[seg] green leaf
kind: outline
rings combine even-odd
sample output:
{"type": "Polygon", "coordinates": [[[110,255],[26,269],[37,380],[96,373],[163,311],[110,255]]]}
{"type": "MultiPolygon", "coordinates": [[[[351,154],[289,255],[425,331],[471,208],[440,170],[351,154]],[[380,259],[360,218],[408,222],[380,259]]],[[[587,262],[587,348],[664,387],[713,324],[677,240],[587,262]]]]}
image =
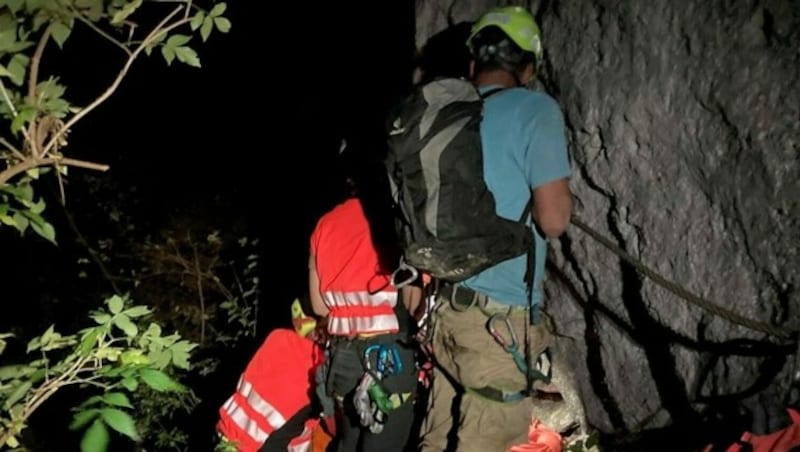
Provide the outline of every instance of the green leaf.
{"type": "Polygon", "coordinates": [[[591,435],[586,439],[585,443],[586,449],[590,449],[599,444],[599,439],[596,435],[591,435]]]}
{"type": "Polygon", "coordinates": [[[128,317],[135,318],[139,317],[144,316],[151,313],[151,310],[146,306],[135,306],[131,308],[124,311],[124,312],[128,317]]]}
{"type": "Polygon", "coordinates": [[[205,13],[201,11],[200,11],[194,15],[190,22],[190,26],[193,31],[197,30],[202,24],[205,17],[205,13]]]}
{"type": "MultiPolygon", "coordinates": [[[[157,350],[159,351],[154,351],[147,355],[153,366],[158,369],[162,369],[166,367],[171,362],[172,354],[167,350],[157,350]]],[[[154,347],[151,343],[151,349],[154,347]]]]}
{"type": "Polygon", "coordinates": [[[95,321],[97,323],[101,325],[106,323],[110,321],[112,317],[109,314],[105,313],[96,313],[91,316],[95,321]]]}
{"type": "Polygon", "coordinates": [[[85,433],[80,443],[81,452],[104,452],[107,450],[109,442],[109,433],[103,422],[99,419],[95,419],[95,420],[85,433]]]}
{"type": "Polygon", "coordinates": [[[137,380],[134,378],[126,378],[122,380],[121,379],[121,383],[123,387],[124,387],[131,392],[133,392],[137,390],[139,384],[137,380]]]}
{"type": "Polygon", "coordinates": [[[168,65],[172,65],[171,64],[175,57],[175,52],[173,48],[165,45],[161,47],[161,52],[168,65]]]}
{"type": "MultiPolygon", "coordinates": [[[[40,198],[37,202],[30,207],[30,211],[36,214],[40,214],[45,210],[46,204],[44,200],[45,199],[40,198]]],[[[38,168],[35,168],[37,175],[43,172],[39,172],[40,168],[36,167],[38,168]]]]}
{"type": "Polygon", "coordinates": [[[0,31],[0,52],[6,52],[13,46],[16,41],[17,29],[16,24],[13,20],[13,17],[4,14],[1,18],[0,25],[3,27],[0,31]]]}
{"type": "Polygon", "coordinates": [[[52,243],[52,244],[57,245],[55,238],[55,230],[53,226],[48,223],[40,224],[37,222],[31,222],[31,226],[34,231],[40,236],[52,243]]]}
{"type": "Polygon", "coordinates": [[[212,30],[213,30],[214,24],[213,18],[210,16],[205,19],[201,28],[201,35],[203,42],[207,41],[208,37],[209,37],[212,30]]]}
{"type": "Polygon", "coordinates": [[[101,333],[99,328],[94,328],[82,337],[80,348],[79,352],[82,357],[88,356],[91,351],[97,343],[98,338],[101,333]]]}
{"type": "Polygon", "coordinates": [[[128,398],[124,393],[118,392],[112,392],[104,395],[103,400],[109,405],[116,406],[133,409],[134,408],[131,404],[128,398]]]}
{"type": "Polygon", "coordinates": [[[121,410],[113,408],[106,408],[101,410],[101,417],[111,428],[135,441],[139,441],[139,437],[134,420],[129,414],[121,410]]]}
{"type": "Polygon", "coordinates": [[[69,36],[71,31],[71,27],[66,24],[62,22],[54,22],[51,27],[51,33],[58,46],[63,49],[63,45],[66,40],[69,36]]]}
{"type": "Polygon", "coordinates": [[[118,25],[125,21],[130,15],[134,13],[136,9],[140,7],[142,3],[142,0],[134,0],[134,1],[125,5],[122,9],[115,13],[111,21],[111,25],[118,25]]]}
{"type": "Polygon", "coordinates": [[[151,322],[148,327],[146,333],[148,336],[159,337],[161,336],[162,330],[161,326],[156,323],[151,322]]]}
{"type": "Polygon", "coordinates": [[[216,4],[209,13],[209,16],[213,18],[221,15],[225,12],[227,4],[223,2],[216,4]]]}
{"type": "Polygon", "coordinates": [[[36,115],[36,111],[33,107],[29,106],[25,106],[19,111],[17,116],[12,120],[11,129],[12,133],[16,134],[17,133],[27,126],[28,123],[34,119],[36,115]]]}
{"type": "Polygon", "coordinates": [[[12,75],[1,63],[0,66],[0,77],[9,77],[12,75]]]}
{"type": "Polygon", "coordinates": [[[33,366],[20,364],[11,365],[0,367],[0,381],[10,380],[15,379],[20,379],[25,377],[35,372],[37,368],[33,366]]]}
{"type": "Polygon", "coordinates": [[[149,386],[153,389],[160,392],[169,391],[176,391],[182,389],[182,386],[180,385],[169,376],[163,372],[159,370],[148,368],[140,369],[140,376],[145,384],[149,386]]]}
{"type": "Polygon", "coordinates": [[[223,33],[227,33],[230,31],[231,27],[231,23],[229,19],[222,17],[218,17],[214,19],[214,23],[219,31],[223,33]]]}
{"type": "Polygon", "coordinates": [[[175,53],[179,61],[180,61],[194,67],[201,67],[200,61],[198,55],[192,48],[185,46],[175,48],[175,53]]]}
{"type": "Polygon", "coordinates": [[[179,368],[187,370],[190,368],[189,357],[190,359],[190,352],[197,347],[197,344],[193,344],[187,341],[181,341],[171,346],[172,360],[174,365],[179,368]]]}
{"type": "Polygon", "coordinates": [[[45,331],[41,336],[41,343],[44,344],[51,342],[56,335],[58,333],[56,333],[54,328],[54,324],[51,324],[45,331]]]}
{"type": "Polygon", "coordinates": [[[5,214],[0,214],[0,223],[2,223],[8,226],[18,227],[16,223],[12,217],[5,214]]]}
{"type": "Polygon", "coordinates": [[[29,57],[23,54],[17,53],[11,59],[6,69],[11,73],[10,77],[13,84],[21,87],[24,82],[26,68],[30,59],[29,57]]]}
{"type": "Polygon", "coordinates": [[[151,40],[145,48],[145,51],[148,56],[150,55],[153,48],[162,42],[163,42],[167,35],[167,33],[165,32],[160,32],[151,40]]]}
{"type": "Polygon", "coordinates": [[[119,328],[129,337],[134,337],[138,334],[138,330],[137,326],[133,323],[127,315],[120,313],[114,319],[114,324],[119,328]]]}
{"type": "Polygon", "coordinates": [[[4,3],[9,9],[12,13],[15,13],[19,11],[22,7],[24,3],[24,0],[5,0],[1,3],[4,3]]]}
{"type": "Polygon", "coordinates": [[[13,406],[20,400],[25,397],[25,396],[32,386],[32,381],[23,381],[18,384],[5,400],[4,406],[4,410],[9,410],[13,406]]]}
{"type": "Polygon", "coordinates": [[[168,47],[176,48],[184,45],[191,40],[191,36],[180,34],[174,34],[169,37],[165,45],[168,47]]]}
{"type": "Polygon", "coordinates": [[[26,353],[30,353],[33,351],[37,350],[42,347],[41,346],[43,341],[41,337],[35,337],[29,341],[27,345],[26,352],[26,353]]]}
{"type": "Polygon", "coordinates": [[[93,405],[97,405],[103,402],[103,398],[99,395],[95,395],[95,396],[90,397],[83,402],[77,407],[80,409],[85,409],[93,405]]]}
{"type": "Polygon", "coordinates": [[[81,411],[77,412],[73,417],[73,419],[69,426],[69,430],[77,430],[82,428],[90,422],[96,418],[99,413],[99,409],[88,409],[90,410],[81,411]]]}
{"type": "Polygon", "coordinates": [[[118,295],[114,295],[108,299],[107,302],[109,309],[112,314],[118,314],[122,309],[124,305],[123,299],[118,295]]]}
{"type": "Polygon", "coordinates": [[[23,215],[19,212],[14,212],[13,218],[15,225],[20,232],[20,233],[24,233],[27,229],[29,225],[29,220],[23,215]]]}

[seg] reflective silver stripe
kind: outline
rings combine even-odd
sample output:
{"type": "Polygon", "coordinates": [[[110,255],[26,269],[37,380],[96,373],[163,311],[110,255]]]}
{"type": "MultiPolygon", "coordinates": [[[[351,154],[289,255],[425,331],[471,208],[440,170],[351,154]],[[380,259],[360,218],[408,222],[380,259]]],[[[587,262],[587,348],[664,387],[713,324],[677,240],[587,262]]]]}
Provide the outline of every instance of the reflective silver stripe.
{"type": "Polygon", "coordinates": [[[367,291],[342,292],[338,291],[327,291],[323,294],[329,306],[367,306],[372,307],[387,304],[393,307],[397,301],[397,291],[382,291],[372,294],[367,291]]]}
{"type": "Polygon", "coordinates": [[[299,436],[294,438],[288,445],[287,452],[309,452],[311,449],[312,435],[312,431],[306,424],[303,431],[299,436]],[[296,441],[298,442],[292,445],[296,441]]]}
{"type": "Polygon", "coordinates": [[[359,307],[368,309],[388,306],[393,309],[397,302],[398,297],[396,291],[382,291],[374,293],[363,291],[342,292],[338,291],[326,291],[324,295],[326,303],[331,309],[328,328],[329,333],[336,335],[348,335],[397,331],[399,327],[396,316],[392,314],[382,314],[359,316],[339,316],[335,308],[354,307],[359,307]]]}
{"type": "Polygon", "coordinates": [[[238,404],[232,395],[223,406],[226,412],[236,425],[249,435],[251,438],[259,444],[263,444],[269,436],[269,434],[261,429],[255,420],[251,419],[243,409],[238,404]]]}
{"type": "Polygon", "coordinates": [[[288,452],[309,452],[311,449],[311,440],[306,440],[308,441],[295,445],[289,445],[287,449],[288,452]]]}
{"type": "Polygon", "coordinates": [[[393,313],[389,315],[381,315],[365,317],[339,317],[332,315],[329,318],[329,323],[328,330],[331,334],[340,335],[375,333],[391,331],[396,331],[400,328],[396,317],[393,313]]]}
{"type": "Polygon", "coordinates": [[[273,431],[279,429],[286,423],[285,419],[277,409],[259,395],[255,390],[252,384],[241,378],[238,387],[238,391],[247,401],[251,408],[264,417],[273,429],[273,431]]]}

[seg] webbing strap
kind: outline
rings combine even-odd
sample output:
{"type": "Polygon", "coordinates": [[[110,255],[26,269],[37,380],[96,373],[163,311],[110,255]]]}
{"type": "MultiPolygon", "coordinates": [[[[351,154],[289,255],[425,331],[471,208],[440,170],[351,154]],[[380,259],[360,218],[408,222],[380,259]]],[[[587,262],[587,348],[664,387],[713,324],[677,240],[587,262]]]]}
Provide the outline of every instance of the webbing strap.
{"type": "Polygon", "coordinates": [[[498,402],[505,403],[514,403],[522,400],[530,395],[530,391],[508,391],[486,386],[488,387],[476,388],[465,388],[465,392],[473,393],[484,398],[498,402]]]}

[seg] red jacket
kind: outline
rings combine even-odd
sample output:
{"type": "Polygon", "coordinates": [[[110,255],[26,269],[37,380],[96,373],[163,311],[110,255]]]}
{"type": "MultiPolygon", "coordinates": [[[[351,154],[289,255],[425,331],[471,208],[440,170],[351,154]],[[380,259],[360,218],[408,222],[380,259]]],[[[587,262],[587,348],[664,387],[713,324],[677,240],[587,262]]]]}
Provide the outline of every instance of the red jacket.
{"type": "MultiPolygon", "coordinates": [[[[301,409],[310,403],[313,391],[315,370],[324,358],[324,351],[310,339],[302,337],[290,329],[276,329],[271,332],[253,357],[240,378],[235,392],[219,410],[221,416],[216,428],[226,439],[238,443],[239,452],[256,452],[273,432],[280,428],[301,409]]],[[[306,431],[290,443],[289,451],[298,452],[309,450],[311,434],[316,419],[306,423],[306,431]]]]}
{"type": "Polygon", "coordinates": [[[397,290],[390,283],[391,275],[380,272],[379,258],[371,238],[369,224],[358,199],[352,198],[340,204],[320,218],[311,236],[310,245],[320,283],[320,292],[330,312],[328,318],[328,331],[330,335],[343,336],[397,332],[399,328],[394,309],[397,299],[397,290]]]}

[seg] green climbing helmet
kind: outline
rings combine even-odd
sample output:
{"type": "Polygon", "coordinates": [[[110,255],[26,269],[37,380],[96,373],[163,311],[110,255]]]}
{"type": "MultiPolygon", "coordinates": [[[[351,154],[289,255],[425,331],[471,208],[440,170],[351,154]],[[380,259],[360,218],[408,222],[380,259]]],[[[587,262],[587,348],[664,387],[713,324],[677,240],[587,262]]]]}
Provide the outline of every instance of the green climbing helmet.
{"type": "Polygon", "coordinates": [[[507,6],[505,7],[497,7],[489,10],[474,23],[467,44],[474,53],[471,43],[477,33],[490,26],[497,26],[518,46],[524,51],[533,53],[539,62],[542,56],[541,34],[539,28],[530,12],[521,6],[507,6]]]}

